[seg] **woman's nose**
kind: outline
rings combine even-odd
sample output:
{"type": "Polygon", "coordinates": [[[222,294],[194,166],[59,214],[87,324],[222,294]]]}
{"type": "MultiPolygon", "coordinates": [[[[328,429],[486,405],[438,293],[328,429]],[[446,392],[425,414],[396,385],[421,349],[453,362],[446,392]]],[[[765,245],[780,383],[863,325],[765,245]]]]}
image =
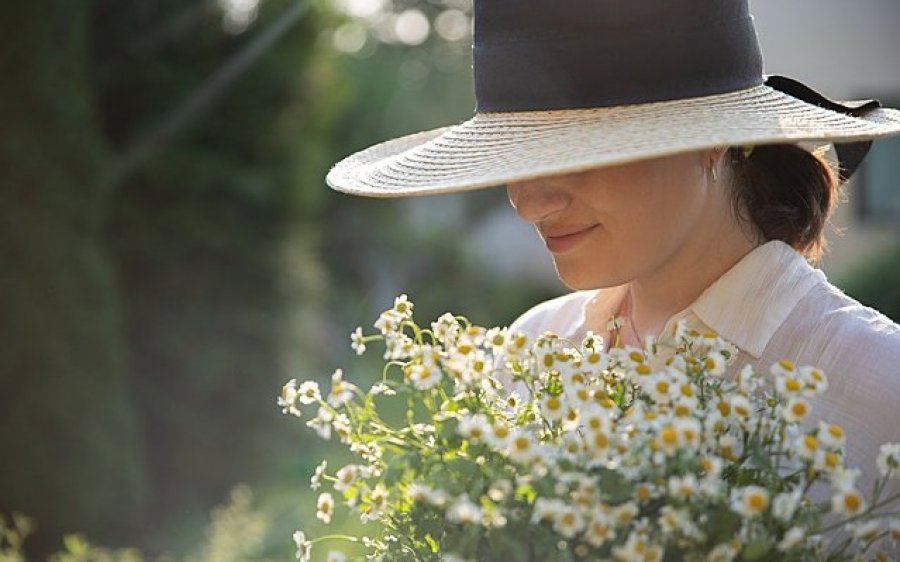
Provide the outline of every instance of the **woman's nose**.
{"type": "Polygon", "coordinates": [[[535,223],[545,219],[554,213],[564,209],[571,203],[571,194],[569,190],[553,182],[538,179],[511,183],[507,184],[507,192],[510,203],[520,217],[529,222],[535,223]]]}

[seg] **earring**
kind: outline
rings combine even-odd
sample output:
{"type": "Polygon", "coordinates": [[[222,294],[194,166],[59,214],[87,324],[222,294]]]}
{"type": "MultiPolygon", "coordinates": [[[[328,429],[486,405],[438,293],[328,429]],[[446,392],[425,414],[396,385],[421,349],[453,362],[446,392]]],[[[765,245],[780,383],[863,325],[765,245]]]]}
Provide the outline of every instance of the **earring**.
{"type": "Polygon", "coordinates": [[[711,174],[713,183],[717,183],[718,179],[717,174],[715,163],[712,163],[710,167],[711,174]]]}

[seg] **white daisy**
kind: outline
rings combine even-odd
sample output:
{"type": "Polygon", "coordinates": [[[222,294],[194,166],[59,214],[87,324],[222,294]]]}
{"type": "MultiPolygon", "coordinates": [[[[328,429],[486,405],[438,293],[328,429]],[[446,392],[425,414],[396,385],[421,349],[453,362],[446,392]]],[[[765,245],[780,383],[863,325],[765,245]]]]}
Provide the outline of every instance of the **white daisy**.
{"type": "Polygon", "coordinates": [[[360,466],[351,464],[343,467],[336,472],[336,480],[334,484],[334,489],[339,492],[345,491],[355,484],[360,475],[360,466]]]}
{"type": "Polygon", "coordinates": [[[439,367],[435,366],[430,366],[420,363],[411,367],[409,376],[414,387],[420,390],[427,390],[436,387],[440,382],[442,377],[442,373],[439,367]]]}
{"type": "Polygon", "coordinates": [[[725,372],[726,364],[726,360],[723,354],[717,351],[711,351],[703,361],[703,364],[709,375],[720,376],[725,372]]]}
{"type": "Polygon", "coordinates": [[[883,526],[883,520],[879,519],[869,519],[871,520],[848,524],[846,529],[851,532],[852,536],[856,539],[864,541],[869,541],[875,538],[882,532],[883,526]]]}
{"type": "Polygon", "coordinates": [[[687,474],[684,476],[672,476],[669,480],[668,485],[669,495],[682,500],[690,500],[698,492],[698,482],[696,478],[693,474],[687,474]]]}
{"type": "Polygon", "coordinates": [[[820,421],[818,425],[818,436],[822,445],[827,448],[835,450],[844,448],[846,437],[844,429],[841,426],[820,421]]]}
{"type": "Polygon", "coordinates": [[[460,418],[458,428],[458,432],[464,437],[474,443],[479,443],[485,440],[487,435],[490,431],[490,427],[485,414],[476,414],[474,415],[465,415],[460,418]]]}
{"type": "Polygon", "coordinates": [[[785,492],[780,494],[775,497],[772,503],[772,513],[775,518],[786,523],[792,519],[800,502],[802,495],[802,489],[796,489],[790,492],[785,492]]]}
{"type": "Polygon", "coordinates": [[[861,513],[866,507],[866,503],[864,498],[858,490],[854,488],[847,488],[845,489],[840,489],[831,497],[831,508],[832,512],[844,515],[852,516],[861,513]]]}
{"type": "Polygon", "coordinates": [[[352,399],[356,386],[343,380],[343,371],[339,368],[334,371],[332,375],[332,388],[327,400],[330,405],[334,407],[338,407],[352,399]]]}
{"type": "Polygon", "coordinates": [[[803,421],[807,417],[811,410],[810,404],[805,398],[794,396],[789,399],[782,411],[782,417],[789,423],[798,423],[803,421]]]}
{"type": "Polygon", "coordinates": [[[794,526],[789,529],[784,535],[782,539],[777,546],[777,550],[784,552],[788,551],[804,544],[806,536],[806,531],[802,527],[794,526]]]}
{"type": "Polygon", "coordinates": [[[327,460],[323,460],[316,468],[314,473],[310,480],[310,487],[313,491],[317,489],[321,486],[321,482],[327,467],[327,460]]]}
{"type": "Polygon", "coordinates": [[[593,515],[586,525],[586,529],[583,536],[588,543],[595,547],[600,547],[608,540],[614,539],[616,535],[613,524],[608,514],[598,509],[594,511],[593,515]]]}
{"type": "Polygon", "coordinates": [[[534,458],[536,450],[536,444],[531,436],[523,430],[515,429],[510,436],[506,449],[509,456],[514,462],[527,463],[534,458]]]}
{"type": "Polygon", "coordinates": [[[304,532],[297,530],[292,535],[293,540],[297,549],[296,554],[296,559],[300,562],[309,562],[311,554],[311,548],[312,544],[311,541],[307,540],[304,532]]]}
{"type": "Polygon", "coordinates": [[[482,518],[482,510],[476,505],[465,495],[461,495],[447,510],[446,516],[448,521],[453,523],[468,524],[479,524],[482,518]]]}
{"type": "Polygon", "coordinates": [[[381,314],[374,324],[374,327],[380,331],[385,337],[389,334],[398,332],[401,326],[401,322],[404,320],[403,316],[398,313],[393,309],[389,309],[381,314]]]}
{"type": "Polygon", "coordinates": [[[414,305],[408,298],[406,294],[402,294],[395,298],[393,309],[397,314],[406,319],[411,319],[414,305]]]}
{"type": "Polygon", "coordinates": [[[298,397],[297,383],[296,379],[290,379],[283,387],[280,395],[277,400],[278,406],[282,408],[282,413],[293,415],[297,417],[302,417],[302,411],[297,407],[298,397]]]}
{"type": "Polygon", "coordinates": [[[883,477],[890,474],[892,478],[900,477],[900,443],[886,443],[881,446],[879,454],[876,461],[877,466],[880,473],[883,477]]]}
{"type": "Polygon", "coordinates": [[[357,327],[354,332],[351,333],[351,347],[358,355],[362,355],[366,351],[366,346],[363,333],[361,327],[357,327]]]}
{"type": "Polygon", "coordinates": [[[327,524],[331,522],[334,509],[334,498],[329,492],[324,492],[318,496],[316,517],[327,524]]]}
{"type": "Polygon", "coordinates": [[[808,394],[815,395],[820,394],[828,389],[828,380],[824,373],[816,367],[804,366],[800,370],[805,380],[808,394]]]}
{"type": "Polygon", "coordinates": [[[562,395],[554,395],[546,394],[540,401],[540,409],[544,418],[549,421],[559,421],[564,417],[568,409],[567,404],[562,395]]]}
{"type": "Polygon", "coordinates": [[[564,537],[569,538],[573,537],[584,528],[584,519],[579,510],[573,506],[563,506],[556,514],[553,521],[553,529],[558,533],[564,537]]]}
{"type": "Polygon", "coordinates": [[[769,492],[764,488],[754,485],[750,485],[742,488],[737,488],[732,491],[731,502],[731,508],[740,515],[745,518],[752,518],[762,513],[769,506],[769,492]]]}

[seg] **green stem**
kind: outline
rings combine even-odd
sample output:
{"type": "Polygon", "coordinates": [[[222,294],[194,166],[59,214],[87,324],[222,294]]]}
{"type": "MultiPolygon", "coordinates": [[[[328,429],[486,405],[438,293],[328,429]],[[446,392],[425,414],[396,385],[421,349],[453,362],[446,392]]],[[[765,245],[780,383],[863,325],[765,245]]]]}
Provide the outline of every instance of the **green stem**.
{"type": "Polygon", "coordinates": [[[873,516],[879,516],[890,515],[890,513],[886,514],[878,514],[872,513],[877,509],[900,499],[900,493],[898,493],[881,502],[875,503],[868,509],[857,515],[831,525],[813,534],[814,535],[820,535],[855,521],[873,516]]]}
{"type": "Polygon", "coordinates": [[[360,538],[349,535],[337,534],[329,534],[331,535],[326,535],[309,540],[310,544],[314,544],[321,541],[328,540],[345,540],[349,542],[360,542],[360,538]]]}

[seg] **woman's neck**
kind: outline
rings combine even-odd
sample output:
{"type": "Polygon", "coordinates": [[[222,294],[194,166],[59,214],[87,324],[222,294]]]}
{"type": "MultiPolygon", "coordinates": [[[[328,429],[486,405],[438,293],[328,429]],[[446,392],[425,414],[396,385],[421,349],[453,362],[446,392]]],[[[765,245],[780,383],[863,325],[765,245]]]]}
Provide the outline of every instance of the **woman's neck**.
{"type": "Polygon", "coordinates": [[[738,228],[719,229],[716,236],[695,237],[694,243],[681,249],[659,268],[629,283],[629,293],[625,298],[633,300],[622,305],[630,310],[630,316],[637,331],[642,337],[647,334],[659,335],[669,318],[688,307],[713,283],[759,244],[738,228]]]}

